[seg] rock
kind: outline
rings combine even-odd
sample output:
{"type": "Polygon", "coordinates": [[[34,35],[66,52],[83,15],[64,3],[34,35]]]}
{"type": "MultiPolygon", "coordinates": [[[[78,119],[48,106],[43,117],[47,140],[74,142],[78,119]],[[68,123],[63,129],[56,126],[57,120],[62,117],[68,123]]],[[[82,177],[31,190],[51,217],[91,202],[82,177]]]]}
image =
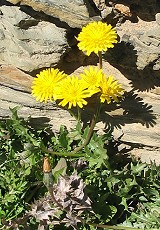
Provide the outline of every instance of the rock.
{"type": "Polygon", "coordinates": [[[115,4],[114,7],[114,9],[121,13],[122,14],[127,17],[131,17],[132,15],[131,11],[129,7],[122,4],[115,4]]]}
{"type": "Polygon", "coordinates": [[[68,47],[66,36],[66,29],[58,27],[50,22],[38,20],[25,13],[20,10],[20,7],[16,6],[1,6],[0,9],[2,13],[0,16],[0,36],[1,40],[0,47],[0,64],[10,64],[16,67],[25,71],[30,72],[44,67],[48,67],[52,64],[57,64],[68,47]]]}
{"type": "Polygon", "coordinates": [[[59,19],[61,21],[66,23],[71,27],[75,28],[78,27],[78,28],[85,24],[87,24],[91,19],[91,17],[97,16],[97,14],[94,10],[94,9],[88,1],[80,0],[54,0],[50,1],[46,0],[10,0],[8,1],[14,4],[26,5],[31,7],[36,11],[43,12],[46,14],[59,19]]]}
{"type": "MultiPolygon", "coordinates": [[[[160,6],[159,1],[155,0],[133,0],[131,3],[131,7],[132,11],[134,11],[138,17],[142,19],[143,20],[147,21],[151,21],[155,20],[155,17],[156,13],[160,11],[160,6]]],[[[128,2],[127,0],[126,2],[128,2]]]]}
{"type": "Polygon", "coordinates": [[[137,51],[138,58],[137,59],[137,68],[141,70],[142,68],[142,70],[147,66],[151,65],[153,66],[153,70],[160,70],[160,60],[159,56],[160,52],[160,27],[159,25],[155,25],[154,27],[149,30],[144,32],[145,33],[141,35],[134,39],[134,44],[135,48],[137,51]]]}
{"type": "MultiPolygon", "coordinates": [[[[159,11],[160,13],[160,5],[158,1],[156,0],[134,0],[130,1],[126,0],[121,1],[117,0],[106,1],[102,0],[93,0],[93,1],[98,9],[102,12],[105,8],[107,12],[108,10],[106,9],[112,5],[113,11],[111,14],[114,12],[116,15],[116,11],[114,11],[114,9],[116,9],[128,17],[128,16],[131,17],[130,19],[135,21],[136,17],[137,19],[139,18],[146,21],[151,21],[155,20],[155,16],[159,11]],[[133,15],[133,17],[130,16],[133,15]]],[[[108,20],[109,19],[108,16],[107,18],[108,14],[106,14],[106,19],[108,20]]],[[[113,14],[112,21],[113,24],[113,20],[114,14],[113,14]]]]}
{"type": "Polygon", "coordinates": [[[18,111],[18,115],[26,119],[30,117],[30,121],[31,121],[34,127],[38,128],[43,127],[50,126],[54,132],[58,132],[60,128],[60,124],[66,125],[68,127],[72,127],[75,122],[74,120],[67,111],[63,111],[58,108],[53,104],[49,104],[45,105],[41,103],[36,102],[34,98],[29,94],[23,91],[18,91],[13,88],[9,88],[4,86],[1,86],[0,91],[0,103],[1,107],[0,114],[0,119],[3,119],[8,118],[11,116],[11,112],[9,108],[14,108],[18,106],[19,107],[18,111]]]}
{"type": "Polygon", "coordinates": [[[102,10],[101,11],[101,16],[104,20],[108,15],[110,15],[112,11],[112,7],[107,7],[102,10]]]}
{"type": "Polygon", "coordinates": [[[157,13],[156,16],[156,21],[159,26],[160,24],[160,13],[157,13]]]}
{"type": "Polygon", "coordinates": [[[104,54],[104,57],[117,68],[129,79],[133,80],[136,85],[136,88],[143,90],[148,89],[144,87],[148,81],[151,88],[155,86],[159,86],[160,84],[160,29],[159,25],[155,22],[145,22],[140,20],[139,23],[134,23],[127,21],[117,28],[118,33],[120,42],[112,49],[108,52],[104,54]],[[145,83],[142,87],[141,79],[146,79],[145,83]]]}
{"type": "Polygon", "coordinates": [[[0,68],[0,81],[2,86],[12,88],[18,91],[23,91],[27,93],[31,93],[31,86],[33,79],[31,76],[19,70],[12,66],[6,65],[1,65],[0,68]]]}

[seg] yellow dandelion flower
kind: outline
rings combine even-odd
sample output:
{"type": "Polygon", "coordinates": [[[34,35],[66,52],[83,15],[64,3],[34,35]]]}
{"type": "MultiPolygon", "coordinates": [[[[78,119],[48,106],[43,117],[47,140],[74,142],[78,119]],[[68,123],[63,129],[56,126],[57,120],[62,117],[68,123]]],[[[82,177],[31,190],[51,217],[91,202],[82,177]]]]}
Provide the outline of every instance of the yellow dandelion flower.
{"type": "Polygon", "coordinates": [[[82,81],[83,83],[84,81],[84,85],[85,83],[87,88],[92,89],[97,88],[97,92],[99,91],[98,89],[99,85],[102,80],[103,74],[102,69],[100,69],[97,67],[92,67],[92,66],[88,69],[84,69],[84,74],[80,74],[82,81]]]}
{"type": "Polygon", "coordinates": [[[58,99],[63,100],[58,104],[64,107],[68,104],[69,104],[68,107],[70,110],[72,106],[74,107],[78,106],[81,108],[88,103],[83,99],[90,97],[94,94],[94,91],[89,91],[86,87],[86,86],[79,78],[75,76],[70,76],[72,77],[68,77],[62,81],[56,89],[56,99],[58,99]]]}
{"type": "Polygon", "coordinates": [[[79,34],[77,38],[78,42],[79,41],[78,45],[79,49],[86,53],[88,56],[93,52],[97,54],[98,54],[99,51],[106,51],[109,49],[107,48],[112,48],[114,47],[114,43],[117,43],[117,35],[116,30],[109,24],[108,26],[107,24],[100,21],[98,22],[92,22],[82,28],[82,30],[79,34]]]}
{"type": "Polygon", "coordinates": [[[101,93],[100,98],[100,100],[103,104],[106,100],[108,104],[110,103],[112,99],[117,102],[118,102],[118,97],[122,97],[122,96],[124,92],[124,91],[120,84],[118,84],[116,80],[114,80],[112,76],[109,76],[107,79],[104,75],[103,78],[100,84],[101,93]]]}
{"type": "Polygon", "coordinates": [[[37,98],[35,99],[41,102],[43,101],[46,102],[49,100],[51,101],[55,100],[55,88],[59,82],[63,79],[67,77],[68,76],[64,73],[59,71],[58,69],[51,68],[42,71],[38,74],[36,76],[38,77],[33,80],[32,91],[32,95],[37,98]]]}

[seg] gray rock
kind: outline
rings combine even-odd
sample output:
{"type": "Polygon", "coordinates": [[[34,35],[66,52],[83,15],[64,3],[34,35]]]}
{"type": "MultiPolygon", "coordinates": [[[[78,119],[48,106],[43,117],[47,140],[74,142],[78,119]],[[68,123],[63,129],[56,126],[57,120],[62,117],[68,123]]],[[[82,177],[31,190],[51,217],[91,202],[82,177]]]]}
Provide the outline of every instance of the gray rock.
{"type": "Polygon", "coordinates": [[[92,6],[87,2],[89,1],[79,0],[52,0],[10,0],[8,1],[14,4],[20,3],[22,5],[26,5],[31,7],[36,11],[43,12],[46,14],[59,19],[61,21],[62,21],[66,23],[71,27],[80,27],[85,24],[86,24],[90,21],[92,16],[96,16],[97,15],[94,10],[92,6]]]}
{"type": "Polygon", "coordinates": [[[0,36],[1,40],[0,45],[0,64],[11,64],[16,67],[25,71],[30,72],[39,68],[48,67],[52,64],[57,64],[63,54],[66,50],[68,46],[66,35],[66,29],[57,27],[57,26],[49,22],[37,20],[38,19],[33,18],[20,10],[20,7],[14,6],[1,6],[0,9],[2,13],[0,16],[0,36]]]}
{"type": "Polygon", "coordinates": [[[157,13],[156,16],[156,21],[159,26],[160,24],[160,13],[157,13]]]}
{"type": "Polygon", "coordinates": [[[108,15],[110,15],[112,11],[112,7],[107,7],[102,10],[101,11],[101,16],[104,20],[108,15]]]}
{"type": "Polygon", "coordinates": [[[146,67],[150,65],[153,66],[153,70],[159,70],[160,60],[159,55],[160,57],[160,26],[158,25],[155,26],[142,34],[143,35],[133,37],[134,49],[138,50],[137,51],[137,59],[136,66],[137,64],[137,69],[142,70],[146,67]]]}

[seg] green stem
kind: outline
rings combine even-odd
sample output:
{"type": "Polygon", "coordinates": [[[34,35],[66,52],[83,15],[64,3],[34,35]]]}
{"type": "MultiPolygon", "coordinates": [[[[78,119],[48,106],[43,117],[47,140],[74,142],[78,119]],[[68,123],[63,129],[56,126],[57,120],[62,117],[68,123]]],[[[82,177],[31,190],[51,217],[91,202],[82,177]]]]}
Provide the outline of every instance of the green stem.
{"type": "Polygon", "coordinates": [[[68,109],[68,111],[72,117],[73,116],[77,121],[78,119],[78,118],[74,113],[74,111],[73,113],[71,109],[68,109]]]}
{"type": "Polygon", "coordinates": [[[74,155],[78,152],[84,148],[82,147],[85,147],[89,142],[93,132],[93,130],[95,126],[95,119],[93,116],[91,123],[89,131],[87,136],[83,144],[74,149],[74,150],[70,153],[74,155]]]}
{"type": "Polygon", "coordinates": [[[79,106],[77,106],[78,116],[78,122],[82,121],[81,120],[81,111],[79,106]]]}
{"type": "Polygon", "coordinates": [[[100,51],[98,52],[99,62],[99,68],[102,69],[102,52],[100,51]]]}
{"type": "Polygon", "coordinates": [[[74,149],[71,153],[71,154],[75,154],[79,151],[83,149],[83,147],[85,147],[89,142],[93,133],[93,130],[95,126],[97,120],[98,114],[99,116],[100,107],[99,96],[98,98],[98,104],[96,108],[96,112],[94,114],[91,122],[89,131],[87,136],[83,144],[74,149]]]}
{"type": "Polygon", "coordinates": [[[82,156],[86,155],[81,153],[73,154],[73,152],[69,153],[65,153],[57,152],[50,150],[49,150],[44,147],[43,146],[42,151],[45,151],[43,152],[48,153],[54,155],[66,157],[84,157],[82,156]]]}

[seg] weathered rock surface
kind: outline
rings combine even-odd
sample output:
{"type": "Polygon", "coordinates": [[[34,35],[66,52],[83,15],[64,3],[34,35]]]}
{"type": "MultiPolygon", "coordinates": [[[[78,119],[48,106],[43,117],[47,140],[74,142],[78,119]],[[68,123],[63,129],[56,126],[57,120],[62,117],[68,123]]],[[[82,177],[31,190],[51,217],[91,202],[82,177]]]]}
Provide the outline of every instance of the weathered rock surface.
{"type": "Polygon", "coordinates": [[[66,35],[66,29],[58,27],[52,23],[38,20],[25,13],[20,10],[20,7],[16,6],[0,6],[1,13],[0,18],[0,40],[1,38],[0,47],[0,64],[10,64],[18,68],[28,72],[45,67],[48,67],[52,64],[57,64],[68,46],[66,35]]]}
{"type": "Polygon", "coordinates": [[[153,70],[160,70],[160,25],[157,24],[159,23],[152,23],[152,27],[147,30],[143,31],[139,29],[139,31],[135,31],[127,35],[126,33],[122,38],[122,42],[123,42],[133,47],[136,52],[135,54],[137,57],[136,65],[138,70],[142,70],[148,66],[152,66],[153,70]]]}
{"type": "Polygon", "coordinates": [[[91,19],[91,17],[95,16],[97,15],[94,10],[92,6],[87,2],[89,1],[79,0],[54,0],[50,1],[46,0],[10,0],[8,1],[14,4],[26,5],[31,7],[35,10],[40,12],[44,12],[46,14],[59,19],[59,20],[64,22],[68,24],[71,27],[76,28],[88,23],[91,19]],[[86,6],[87,4],[88,8],[86,6]]]}

